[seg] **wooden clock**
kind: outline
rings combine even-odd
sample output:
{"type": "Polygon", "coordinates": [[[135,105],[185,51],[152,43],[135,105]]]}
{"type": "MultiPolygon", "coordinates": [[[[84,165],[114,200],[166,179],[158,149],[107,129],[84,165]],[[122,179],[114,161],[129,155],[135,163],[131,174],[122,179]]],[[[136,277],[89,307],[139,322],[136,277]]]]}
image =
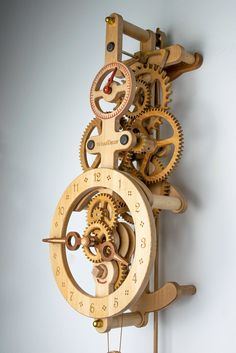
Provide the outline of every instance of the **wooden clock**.
{"type": "Polygon", "coordinates": [[[90,92],[90,102],[94,117],[85,130],[81,140],[80,153],[81,164],[84,171],[67,187],[57,205],[51,226],[50,237],[42,240],[50,244],[50,255],[53,273],[61,293],[73,309],[93,319],[93,325],[99,333],[107,333],[114,328],[130,326],[143,327],[149,322],[149,313],[154,312],[154,353],[158,351],[157,333],[158,311],[164,309],[182,295],[192,295],[197,291],[194,285],[181,285],[170,281],[160,288],[158,282],[158,269],[159,218],[162,210],[180,213],[186,210],[187,204],[182,194],[168,181],[168,177],[173,171],[181,157],[183,146],[183,133],[179,122],[170,111],[171,82],[182,74],[200,67],[203,60],[198,53],[190,54],[180,45],[166,45],[166,35],[157,28],[156,32],[142,29],[125,21],[119,14],[111,14],[106,20],[105,66],[97,74],[92,84],[90,92]],[[95,289],[94,293],[87,293],[80,283],[74,277],[69,265],[67,256],[68,252],[74,252],[91,264],[91,280],[94,284],[95,289]],[[73,212],[81,216],[84,210],[87,214],[87,227],[68,231],[68,225],[73,212]],[[140,42],[140,51],[133,54],[128,53],[122,49],[122,39],[124,33],[140,42]],[[154,269],[154,291],[150,290],[151,274],[154,269]],[[124,56],[129,56],[129,60],[124,60],[124,56]]]}

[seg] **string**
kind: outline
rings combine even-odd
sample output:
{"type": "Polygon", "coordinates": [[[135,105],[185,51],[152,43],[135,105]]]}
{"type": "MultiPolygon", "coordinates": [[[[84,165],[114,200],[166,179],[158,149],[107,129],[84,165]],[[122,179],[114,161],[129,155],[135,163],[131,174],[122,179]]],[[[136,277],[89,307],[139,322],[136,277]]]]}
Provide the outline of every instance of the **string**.
{"type": "MultiPolygon", "coordinates": [[[[119,348],[119,352],[121,352],[122,339],[123,333],[123,313],[121,316],[121,322],[120,333],[119,348]]],[[[110,352],[109,332],[107,332],[107,347],[108,353],[110,352]]]]}
{"type": "Polygon", "coordinates": [[[107,345],[108,353],[110,352],[109,343],[109,332],[107,332],[107,345]]]}
{"type": "Polygon", "coordinates": [[[119,348],[119,352],[121,352],[122,337],[123,329],[123,314],[122,312],[121,318],[121,322],[120,337],[119,348]]]}

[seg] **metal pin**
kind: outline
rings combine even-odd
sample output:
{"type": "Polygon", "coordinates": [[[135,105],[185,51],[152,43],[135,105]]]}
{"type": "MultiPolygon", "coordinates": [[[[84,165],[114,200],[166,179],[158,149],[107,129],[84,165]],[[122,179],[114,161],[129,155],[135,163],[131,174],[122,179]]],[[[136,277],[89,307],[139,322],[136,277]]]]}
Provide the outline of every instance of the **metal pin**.
{"type": "Polygon", "coordinates": [[[122,50],[122,54],[123,54],[132,58],[136,58],[134,59],[138,58],[134,55],[126,51],[122,50]]]}
{"type": "Polygon", "coordinates": [[[110,16],[109,16],[105,18],[105,22],[109,24],[110,25],[114,24],[115,22],[115,18],[110,16]]]}
{"type": "Polygon", "coordinates": [[[59,244],[63,244],[65,243],[65,239],[61,238],[46,238],[41,240],[44,241],[42,242],[49,243],[59,244]]]}

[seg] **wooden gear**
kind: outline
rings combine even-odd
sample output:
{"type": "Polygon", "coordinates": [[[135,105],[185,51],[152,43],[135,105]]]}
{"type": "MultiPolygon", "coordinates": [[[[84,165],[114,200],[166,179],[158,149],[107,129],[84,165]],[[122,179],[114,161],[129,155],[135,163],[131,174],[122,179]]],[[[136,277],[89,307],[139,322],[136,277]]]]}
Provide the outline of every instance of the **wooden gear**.
{"type": "Polygon", "coordinates": [[[50,244],[50,258],[55,279],[62,294],[69,304],[78,312],[94,319],[93,325],[99,333],[109,332],[113,328],[130,326],[143,327],[148,323],[149,313],[154,312],[154,353],[158,352],[157,337],[158,321],[157,312],[165,308],[181,296],[195,294],[196,288],[192,285],[181,285],[170,281],[159,288],[158,275],[159,214],[163,210],[179,213],[186,211],[187,202],[181,193],[167,179],[181,157],[183,142],[183,133],[178,120],[169,112],[170,106],[171,82],[185,72],[194,70],[201,66],[202,58],[198,53],[190,54],[180,45],[166,46],[166,35],[161,31],[145,30],[125,21],[119,14],[111,14],[106,20],[105,67],[100,70],[93,81],[90,93],[90,103],[95,117],[87,127],[81,140],[80,157],[84,172],[73,181],[64,192],[56,208],[52,223],[50,237],[43,240],[50,244]],[[91,278],[95,284],[95,294],[87,293],[74,278],[69,266],[67,258],[67,251],[78,251],[78,256],[85,256],[93,267],[91,278]],[[68,232],[67,227],[73,211],[78,213],[87,210],[87,228],[68,232]],[[140,51],[133,54],[125,52],[122,48],[122,39],[124,33],[140,42],[140,51]],[[149,290],[150,276],[154,268],[154,292],[149,290]],[[123,54],[132,57],[123,61],[123,54]],[[92,155],[95,159],[90,162],[92,155]]]}

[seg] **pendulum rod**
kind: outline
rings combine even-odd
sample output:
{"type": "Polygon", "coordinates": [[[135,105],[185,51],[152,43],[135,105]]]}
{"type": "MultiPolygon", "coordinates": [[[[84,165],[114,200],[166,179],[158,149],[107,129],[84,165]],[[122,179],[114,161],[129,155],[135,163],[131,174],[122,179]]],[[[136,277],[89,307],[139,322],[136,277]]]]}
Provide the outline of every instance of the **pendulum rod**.
{"type": "MultiPolygon", "coordinates": [[[[156,256],[154,266],[154,291],[158,291],[159,281],[159,246],[160,240],[159,242],[160,235],[160,231],[159,216],[160,215],[156,216],[156,256]]],[[[154,319],[153,326],[153,353],[158,353],[158,311],[155,311],[153,314],[153,321],[154,319]]]]}
{"type": "Polygon", "coordinates": [[[123,313],[121,316],[120,336],[119,341],[119,350],[117,351],[110,351],[110,346],[109,331],[107,333],[107,352],[110,353],[116,352],[117,353],[121,353],[122,340],[123,328],[123,313]]]}
{"type": "Polygon", "coordinates": [[[110,352],[109,339],[109,330],[107,333],[107,352],[109,353],[110,352]]]}
{"type": "Polygon", "coordinates": [[[122,338],[123,328],[123,315],[122,313],[121,320],[122,320],[121,323],[120,335],[119,348],[119,352],[121,353],[122,338]]]}

